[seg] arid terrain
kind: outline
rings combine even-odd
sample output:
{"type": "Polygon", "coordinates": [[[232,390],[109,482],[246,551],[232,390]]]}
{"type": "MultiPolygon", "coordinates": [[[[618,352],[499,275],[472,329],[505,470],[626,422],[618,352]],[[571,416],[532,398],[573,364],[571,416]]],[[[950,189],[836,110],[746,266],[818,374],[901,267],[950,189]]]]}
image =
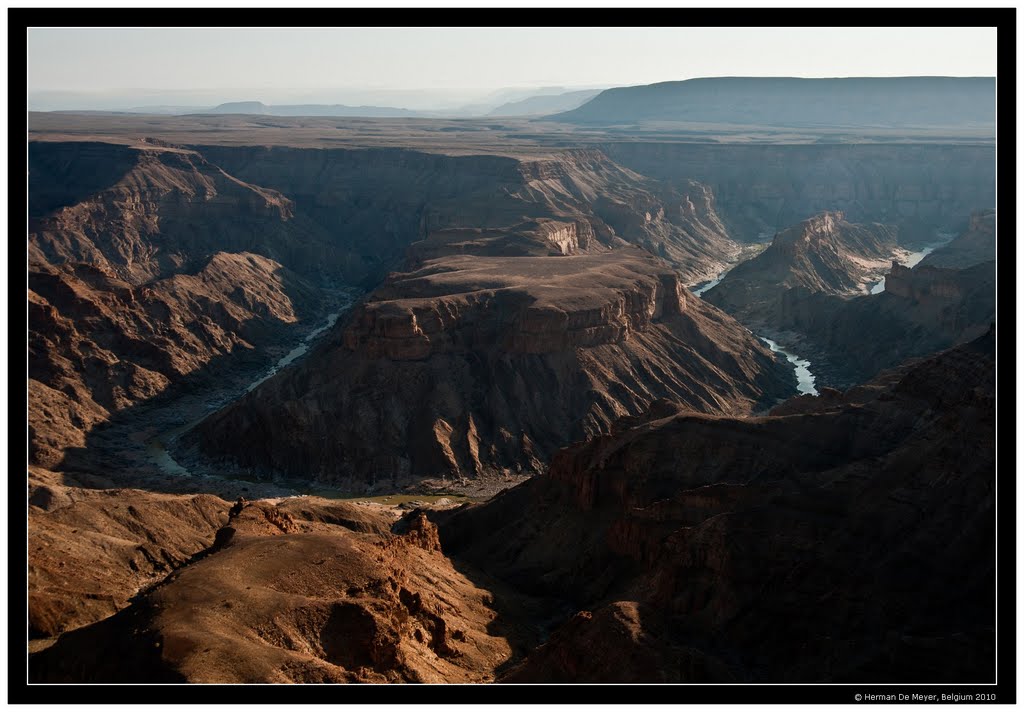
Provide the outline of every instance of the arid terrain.
{"type": "Polygon", "coordinates": [[[751,116],[737,114],[728,89],[713,108],[734,121],[677,114],[701,84],[600,92],[576,109],[543,118],[453,119],[31,112],[28,151],[28,652],[31,683],[209,683],[992,682],[995,654],[996,220],[993,130],[971,102],[992,88],[978,80],[942,126],[855,118],[840,127],[825,110],[800,124],[790,114],[799,92],[751,116]]]}

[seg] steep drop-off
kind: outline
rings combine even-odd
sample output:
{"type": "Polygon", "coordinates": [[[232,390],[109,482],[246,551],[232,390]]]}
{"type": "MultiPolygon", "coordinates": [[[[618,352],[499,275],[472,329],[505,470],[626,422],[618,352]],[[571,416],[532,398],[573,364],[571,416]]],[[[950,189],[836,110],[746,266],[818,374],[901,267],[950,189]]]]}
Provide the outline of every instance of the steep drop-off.
{"type": "Polygon", "coordinates": [[[448,240],[446,233],[455,230],[482,230],[505,234],[532,233],[528,223],[536,221],[575,224],[576,239],[563,234],[525,238],[519,255],[602,250],[624,241],[641,246],[671,262],[688,281],[698,281],[734,257],[738,250],[716,214],[714,194],[696,181],[680,181],[671,188],[612,162],[599,150],[563,150],[539,156],[451,155],[392,149],[324,150],[278,147],[231,147],[207,145],[196,147],[206,156],[240,178],[277,189],[295,201],[296,213],[334,233],[348,233],[355,238],[350,249],[370,267],[377,267],[366,283],[374,285],[405,256],[408,245],[420,241],[448,240]]]}
{"type": "Polygon", "coordinates": [[[266,477],[276,473],[354,485],[427,476],[458,478],[494,475],[510,470],[538,472],[555,448],[606,431],[620,416],[640,414],[656,398],[670,398],[707,413],[746,413],[793,392],[793,377],[761,343],[734,321],[690,294],[668,264],[634,247],[594,255],[495,258],[457,256],[428,261],[418,270],[392,275],[302,365],[265,383],[237,403],[207,419],[186,440],[210,457],[212,469],[238,468],[266,477]]]}
{"type": "Polygon", "coordinates": [[[483,504],[427,513],[415,511],[398,522],[367,505],[304,499],[279,502],[236,502],[209,548],[111,618],[69,633],[28,660],[33,682],[678,682],[991,682],[994,658],[994,512],[995,434],[994,331],[970,344],[902,367],[847,392],[791,399],[765,417],[741,418],[702,415],[661,400],[642,416],[625,418],[608,434],[558,452],[549,471],[483,504]]]}
{"type": "Polygon", "coordinates": [[[874,382],[828,398],[798,397],[770,416],[740,419],[699,415],[662,402],[644,418],[625,420],[615,431],[557,453],[548,472],[481,505],[439,515],[443,548],[527,593],[558,597],[580,611],[501,680],[513,682],[881,682],[992,681],[994,654],[994,541],[995,432],[994,331],[974,342],[885,374],[874,382]]]}
{"type": "Polygon", "coordinates": [[[29,195],[30,215],[40,215],[30,220],[29,261],[33,263],[86,263],[133,285],[183,272],[196,272],[217,252],[253,252],[286,264],[293,262],[289,254],[311,249],[292,220],[293,203],[278,192],[246,183],[231,176],[192,150],[156,146],[134,149],[102,144],[30,143],[29,152],[30,188],[38,186],[39,193],[29,195]],[[95,169],[112,172],[110,184],[97,187],[95,169]],[[126,172],[117,176],[112,165],[126,172]]]}

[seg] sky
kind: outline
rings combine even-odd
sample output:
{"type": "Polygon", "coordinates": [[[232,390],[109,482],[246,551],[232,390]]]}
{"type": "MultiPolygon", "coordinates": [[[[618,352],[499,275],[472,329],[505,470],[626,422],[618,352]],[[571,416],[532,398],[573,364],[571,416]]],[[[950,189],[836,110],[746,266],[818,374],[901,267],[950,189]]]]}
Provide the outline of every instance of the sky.
{"type": "Polygon", "coordinates": [[[381,93],[409,90],[451,96],[507,87],[554,86],[580,88],[633,85],[708,76],[799,76],[812,77],[925,75],[994,76],[996,71],[995,28],[499,28],[177,28],[30,28],[28,39],[29,93],[53,91],[115,94],[146,89],[146,101],[162,93],[171,101],[215,96],[224,100],[300,101],[329,100],[327,89],[349,88],[381,93]]]}

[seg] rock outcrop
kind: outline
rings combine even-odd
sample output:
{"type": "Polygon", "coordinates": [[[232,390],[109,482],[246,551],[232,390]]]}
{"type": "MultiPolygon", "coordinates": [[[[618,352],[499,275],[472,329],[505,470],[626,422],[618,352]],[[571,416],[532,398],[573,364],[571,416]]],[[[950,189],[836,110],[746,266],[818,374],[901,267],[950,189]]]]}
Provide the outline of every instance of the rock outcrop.
{"type": "Polygon", "coordinates": [[[897,231],[890,226],[879,224],[858,225],[846,222],[842,212],[820,214],[776,234],[768,248],[753,258],[739,264],[727,273],[718,284],[705,294],[703,298],[744,322],[764,322],[775,308],[779,296],[788,289],[799,287],[818,293],[847,296],[868,293],[867,284],[883,272],[896,248],[897,231]]]}
{"type": "Polygon", "coordinates": [[[555,448],[608,430],[619,417],[638,414],[657,398],[672,398],[702,412],[740,414],[764,407],[793,392],[792,376],[752,335],[731,319],[687,292],[677,274],[664,262],[636,248],[623,248],[599,254],[556,257],[451,257],[428,261],[418,270],[392,275],[299,367],[270,380],[233,405],[205,420],[185,441],[207,455],[211,469],[237,468],[265,476],[282,473],[336,483],[361,484],[429,476],[457,478],[497,475],[509,470],[538,472],[555,448]]]}
{"type": "Polygon", "coordinates": [[[29,668],[32,682],[194,682],[198,683],[489,682],[513,653],[508,637],[495,631],[494,594],[476,585],[438,550],[436,526],[421,515],[414,517],[404,534],[390,534],[391,518],[366,506],[316,501],[309,503],[238,502],[211,548],[117,614],[101,622],[63,635],[54,645],[30,657],[29,668]],[[354,521],[360,524],[354,528],[336,522],[354,521]]]}
{"type": "Polygon", "coordinates": [[[994,674],[994,583],[995,389],[994,330],[972,343],[905,366],[836,398],[797,398],[801,405],[764,417],[740,419],[702,415],[661,404],[648,418],[627,420],[617,431],[558,452],[547,475],[534,478],[484,504],[439,515],[443,550],[487,568],[497,578],[531,594],[556,597],[578,612],[501,679],[510,682],[765,682],[992,681],[994,674]]]}

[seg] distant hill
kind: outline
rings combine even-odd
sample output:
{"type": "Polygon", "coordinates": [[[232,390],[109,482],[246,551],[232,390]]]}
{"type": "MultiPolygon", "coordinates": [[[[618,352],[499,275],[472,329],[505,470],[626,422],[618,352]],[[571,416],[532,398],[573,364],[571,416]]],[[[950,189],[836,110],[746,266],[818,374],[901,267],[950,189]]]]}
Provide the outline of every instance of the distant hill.
{"type": "Polygon", "coordinates": [[[338,116],[388,118],[395,117],[422,117],[423,113],[401,108],[368,106],[349,106],[338,104],[329,105],[324,104],[266,105],[258,101],[224,103],[202,113],[215,114],[250,114],[280,116],[338,116]]]}
{"type": "Polygon", "coordinates": [[[520,100],[506,103],[490,111],[487,115],[501,117],[542,115],[574,109],[601,93],[600,89],[573,91],[555,95],[541,95],[533,96],[520,100]]]}
{"type": "Polygon", "coordinates": [[[578,108],[548,117],[559,121],[600,124],[646,121],[676,121],[779,126],[894,127],[995,127],[995,79],[991,77],[914,77],[825,79],[721,77],[608,89],[578,108]]]}

